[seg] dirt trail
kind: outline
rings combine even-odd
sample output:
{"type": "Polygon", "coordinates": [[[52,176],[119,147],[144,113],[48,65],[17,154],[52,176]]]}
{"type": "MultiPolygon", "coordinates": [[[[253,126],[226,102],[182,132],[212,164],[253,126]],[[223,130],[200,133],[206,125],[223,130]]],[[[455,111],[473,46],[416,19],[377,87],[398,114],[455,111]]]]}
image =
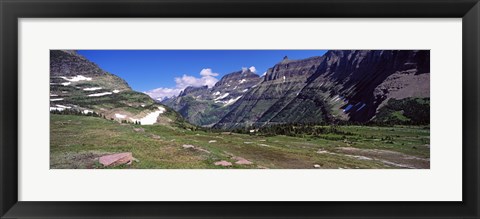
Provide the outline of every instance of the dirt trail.
{"type": "Polygon", "coordinates": [[[409,155],[404,154],[399,152],[385,150],[375,149],[362,149],[350,147],[342,147],[335,150],[340,154],[343,154],[347,156],[354,157],[358,159],[371,160],[376,160],[381,162],[388,166],[403,168],[416,169],[426,169],[430,168],[430,159],[421,158],[409,155]]]}

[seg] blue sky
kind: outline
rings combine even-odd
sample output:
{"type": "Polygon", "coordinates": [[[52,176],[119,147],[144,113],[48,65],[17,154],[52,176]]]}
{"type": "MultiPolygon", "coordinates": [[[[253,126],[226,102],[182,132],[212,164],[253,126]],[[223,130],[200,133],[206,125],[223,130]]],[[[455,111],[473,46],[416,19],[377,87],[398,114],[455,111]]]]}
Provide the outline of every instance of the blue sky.
{"type": "Polygon", "coordinates": [[[186,86],[212,85],[224,75],[236,71],[238,71],[245,67],[249,68],[254,66],[257,74],[261,75],[269,68],[282,60],[285,55],[292,59],[300,59],[322,55],[327,51],[323,50],[78,50],[79,53],[98,65],[104,70],[119,76],[127,81],[132,88],[137,91],[151,93],[157,90],[158,95],[152,95],[150,96],[169,95],[177,93],[186,86]]]}

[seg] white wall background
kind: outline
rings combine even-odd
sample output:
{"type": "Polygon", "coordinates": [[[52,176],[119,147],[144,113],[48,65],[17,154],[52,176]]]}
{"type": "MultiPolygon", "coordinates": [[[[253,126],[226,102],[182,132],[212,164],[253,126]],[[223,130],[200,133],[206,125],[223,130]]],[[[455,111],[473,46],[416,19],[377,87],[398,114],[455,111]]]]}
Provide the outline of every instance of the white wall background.
{"type": "Polygon", "coordinates": [[[461,163],[462,131],[462,119],[461,19],[30,19],[26,18],[19,21],[19,201],[120,201],[241,200],[308,200],[331,201],[356,200],[369,201],[380,200],[389,201],[406,200],[424,201],[429,200],[438,201],[442,200],[458,201],[462,199],[461,163]],[[49,49],[431,49],[431,170],[425,170],[113,170],[49,170],[49,49]]]}

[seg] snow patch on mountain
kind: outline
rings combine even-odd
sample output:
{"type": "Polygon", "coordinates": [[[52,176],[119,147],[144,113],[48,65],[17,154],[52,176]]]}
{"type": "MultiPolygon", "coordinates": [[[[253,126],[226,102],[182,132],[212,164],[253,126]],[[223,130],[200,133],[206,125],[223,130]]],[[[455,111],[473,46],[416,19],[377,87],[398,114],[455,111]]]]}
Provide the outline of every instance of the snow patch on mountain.
{"type": "Polygon", "coordinates": [[[126,118],[126,115],[116,113],[115,116],[117,118],[122,119],[126,118]]]}
{"type": "Polygon", "coordinates": [[[85,88],[82,90],[87,91],[93,91],[102,89],[102,87],[92,87],[90,88],[85,88]]]}
{"type": "Polygon", "coordinates": [[[75,76],[71,78],[65,77],[66,76],[61,76],[61,78],[70,82],[86,81],[91,81],[92,79],[93,78],[82,76],[83,75],[79,75],[75,76]]]}
{"type": "Polygon", "coordinates": [[[151,125],[155,124],[159,115],[164,113],[167,110],[163,107],[158,107],[158,110],[154,112],[150,113],[144,117],[140,119],[132,119],[131,117],[131,121],[136,122],[140,122],[142,126],[143,125],[151,125]]]}
{"type": "Polygon", "coordinates": [[[68,109],[72,108],[71,107],[62,105],[58,105],[57,103],[56,107],[68,109]]]}
{"type": "Polygon", "coordinates": [[[226,93],[222,95],[221,96],[214,99],[216,101],[226,98],[228,95],[229,97],[229,93],[226,93]]]}
{"type": "Polygon", "coordinates": [[[97,97],[101,96],[110,95],[113,93],[111,92],[104,92],[102,93],[98,93],[87,95],[90,97],[97,97]]]}
{"type": "Polygon", "coordinates": [[[224,106],[227,106],[232,104],[239,100],[242,96],[238,96],[237,98],[233,98],[228,100],[227,102],[226,100],[224,106]]]}
{"type": "Polygon", "coordinates": [[[64,109],[65,108],[55,107],[50,107],[50,109],[49,107],[50,111],[63,111],[64,109]]]}

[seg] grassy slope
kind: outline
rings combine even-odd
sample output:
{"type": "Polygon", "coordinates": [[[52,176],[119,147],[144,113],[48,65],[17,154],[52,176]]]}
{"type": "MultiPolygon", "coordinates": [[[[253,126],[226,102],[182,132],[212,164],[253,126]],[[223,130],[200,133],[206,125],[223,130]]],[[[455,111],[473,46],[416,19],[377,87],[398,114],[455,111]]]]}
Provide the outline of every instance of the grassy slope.
{"type": "Polygon", "coordinates": [[[395,124],[430,124],[430,98],[405,98],[400,100],[394,99],[389,99],[386,105],[382,107],[378,110],[378,113],[374,119],[374,121],[395,124]]]}
{"type": "Polygon", "coordinates": [[[429,148],[424,145],[429,144],[429,129],[406,127],[387,128],[373,127],[346,126],[341,128],[356,134],[345,139],[340,136],[325,136],[321,138],[304,138],[281,136],[267,137],[236,134],[214,133],[199,131],[191,131],[174,127],[158,125],[144,126],[125,124],[94,117],[67,115],[51,115],[51,168],[101,168],[95,159],[102,155],[118,152],[132,152],[134,157],[140,161],[128,166],[121,166],[115,168],[226,168],[213,165],[215,161],[225,160],[235,163],[233,157],[238,156],[245,158],[254,163],[253,165],[235,165],[228,168],[313,168],[313,164],[319,164],[323,168],[392,168],[377,160],[364,160],[338,153],[338,148],[351,147],[363,149],[383,149],[400,152],[422,158],[429,158],[429,148]],[[183,144],[190,144],[207,151],[183,148],[183,144]],[[319,149],[334,153],[316,153],[319,149]],[[208,143],[213,140],[217,142],[208,143]]]}

